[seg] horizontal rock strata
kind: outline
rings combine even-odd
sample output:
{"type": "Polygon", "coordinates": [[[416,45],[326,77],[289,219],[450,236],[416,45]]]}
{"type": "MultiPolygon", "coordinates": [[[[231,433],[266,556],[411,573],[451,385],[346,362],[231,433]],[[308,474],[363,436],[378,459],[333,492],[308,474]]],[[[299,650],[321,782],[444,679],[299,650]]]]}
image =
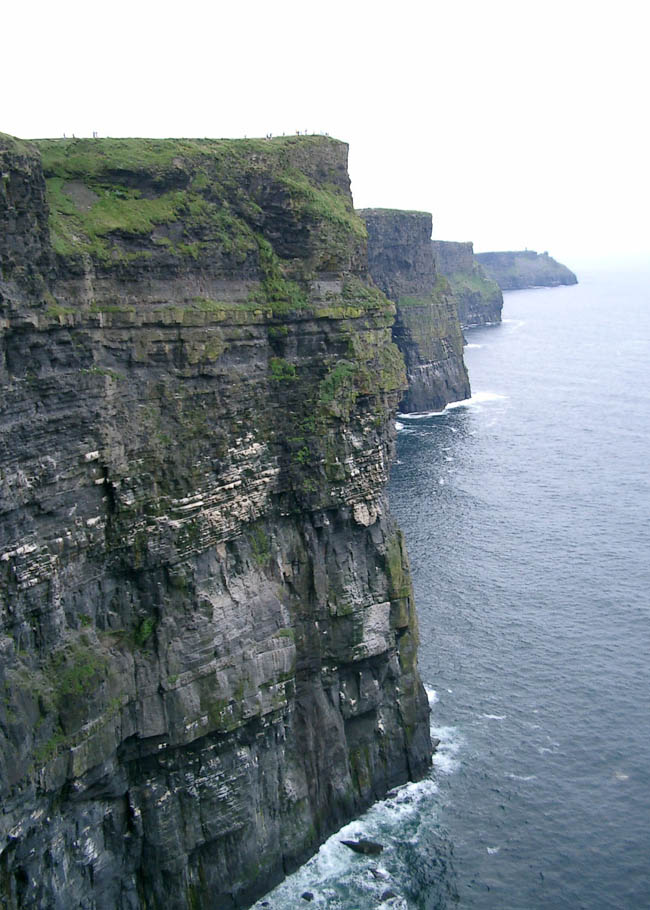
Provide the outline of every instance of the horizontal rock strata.
{"type": "Polygon", "coordinates": [[[263,141],[69,140],[28,145],[0,136],[0,688],[0,895],[6,908],[242,908],[312,853],[327,835],[393,786],[426,773],[431,756],[427,702],[416,667],[417,626],[403,540],[388,511],[384,490],[393,449],[393,416],[406,384],[402,359],[390,339],[395,307],[367,280],[365,226],[352,211],[345,144],[315,136],[263,141]]]}

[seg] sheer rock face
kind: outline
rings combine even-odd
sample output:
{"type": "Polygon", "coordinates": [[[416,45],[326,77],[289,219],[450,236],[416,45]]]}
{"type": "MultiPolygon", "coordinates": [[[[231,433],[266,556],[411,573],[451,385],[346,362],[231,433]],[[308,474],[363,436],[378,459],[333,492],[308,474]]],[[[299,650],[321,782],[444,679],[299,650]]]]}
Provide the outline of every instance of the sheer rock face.
{"type": "Polygon", "coordinates": [[[462,351],[463,339],[455,301],[449,284],[437,269],[432,252],[431,237],[432,220],[429,213],[373,209],[359,211],[368,228],[368,263],[371,276],[377,285],[398,306],[392,338],[403,354],[407,367],[408,389],[400,405],[402,412],[442,410],[449,402],[467,398],[471,393],[462,351]]]}
{"type": "Polygon", "coordinates": [[[577,284],[577,276],[566,267],[549,256],[547,252],[539,254],[534,251],[526,250],[522,251],[488,252],[476,254],[476,258],[489,277],[498,283],[502,290],[509,290],[533,287],[552,287],[577,284]]]}
{"type": "Polygon", "coordinates": [[[365,229],[351,209],[345,144],[322,138],[227,142],[116,140],[39,142],[46,182],[36,148],[3,137],[0,200],[0,688],[0,895],[7,908],[243,908],[314,851],[326,836],[396,784],[424,775],[430,762],[428,707],[416,666],[417,629],[407,557],[386,503],[385,488],[393,447],[392,417],[405,387],[404,365],[390,337],[395,308],[367,280],[365,229]]]}
{"type": "Polygon", "coordinates": [[[448,281],[455,297],[460,321],[464,329],[471,326],[500,322],[503,303],[503,296],[498,284],[488,276],[474,255],[472,242],[432,241],[433,254],[437,269],[448,281]]]}

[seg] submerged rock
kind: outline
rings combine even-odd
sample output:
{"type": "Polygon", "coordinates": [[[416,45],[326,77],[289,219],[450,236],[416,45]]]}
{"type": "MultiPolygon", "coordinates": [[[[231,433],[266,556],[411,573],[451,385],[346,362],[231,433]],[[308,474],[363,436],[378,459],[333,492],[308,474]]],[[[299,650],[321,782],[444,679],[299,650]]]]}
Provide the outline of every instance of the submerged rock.
{"type": "Polygon", "coordinates": [[[366,855],[377,855],[383,851],[383,845],[373,841],[365,839],[360,839],[355,841],[351,840],[342,840],[340,842],[355,852],[366,855]]]}

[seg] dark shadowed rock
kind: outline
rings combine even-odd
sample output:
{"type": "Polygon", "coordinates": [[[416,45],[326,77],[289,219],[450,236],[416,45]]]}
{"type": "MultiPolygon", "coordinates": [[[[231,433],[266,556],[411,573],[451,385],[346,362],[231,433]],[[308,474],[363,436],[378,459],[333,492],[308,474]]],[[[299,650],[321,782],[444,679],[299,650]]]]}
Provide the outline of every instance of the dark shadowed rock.
{"type": "Polygon", "coordinates": [[[383,851],[383,845],[373,841],[365,839],[360,839],[355,841],[349,840],[343,840],[340,842],[355,852],[366,855],[377,855],[383,851]]]}

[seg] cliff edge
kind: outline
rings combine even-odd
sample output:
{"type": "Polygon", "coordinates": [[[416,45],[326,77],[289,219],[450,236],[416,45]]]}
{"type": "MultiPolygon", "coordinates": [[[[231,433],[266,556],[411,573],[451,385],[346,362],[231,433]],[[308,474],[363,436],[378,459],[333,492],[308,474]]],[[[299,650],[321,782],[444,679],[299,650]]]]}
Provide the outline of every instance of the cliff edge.
{"type": "Polygon", "coordinates": [[[416,669],[417,626],[406,552],[388,509],[385,490],[394,442],[393,415],[407,385],[402,359],[391,338],[395,307],[371,284],[366,267],[366,228],[351,208],[346,144],[318,136],[265,140],[55,140],[28,144],[0,135],[0,688],[0,895],[5,908],[244,908],[312,853],[326,836],[397,784],[425,775],[431,759],[427,700],[416,669]]]}
{"type": "Polygon", "coordinates": [[[434,261],[437,269],[448,281],[455,298],[460,321],[463,328],[478,325],[500,322],[503,303],[503,296],[498,284],[488,276],[474,255],[472,242],[432,241],[434,261]]]}
{"type": "Polygon", "coordinates": [[[407,369],[408,389],[400,405],[401,412],[440,411],[450,402],[468,398],[471,394],[468,376],[463,357],[463,338],[454,296],[447,280],[436,268],[431,243],[432,220],[430,213],[381,209],[359,210],[368,230],[368,267],[374,282],[396,304],[397,310],[393,332],[393,340],[403,354],[407,369]]]}
{"type": "Polygon", "coordinates": [[[577,284],[577,276],[565,266],[555,260],[545,252],[540,254],[534,251],[519,251],[491,252],[475,254],[477,260],[489,277],[496,281],[502,290],[521,289],[531,287],[552,287],[577,284]]]}

